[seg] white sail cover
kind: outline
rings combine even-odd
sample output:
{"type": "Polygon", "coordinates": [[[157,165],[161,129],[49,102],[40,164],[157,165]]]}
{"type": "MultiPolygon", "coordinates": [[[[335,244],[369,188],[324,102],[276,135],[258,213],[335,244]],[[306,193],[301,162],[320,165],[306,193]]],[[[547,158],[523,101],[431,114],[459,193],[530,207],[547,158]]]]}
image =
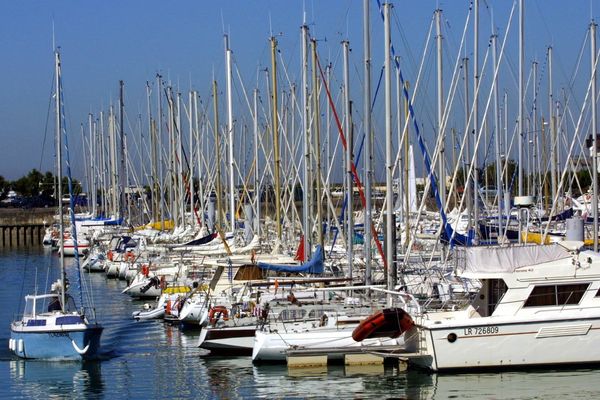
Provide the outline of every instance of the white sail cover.
{"type": "Polygon", "coordinates": [[[465,260],[465,268],[463,273],[500,273],[513,272],[517,268],[545,263],[562,259],[569,258],[570,254],[566,249],[556,243],[551,245],[532,245],[501,247],[471,247],[465,248],[466,255],[465,260]]]}

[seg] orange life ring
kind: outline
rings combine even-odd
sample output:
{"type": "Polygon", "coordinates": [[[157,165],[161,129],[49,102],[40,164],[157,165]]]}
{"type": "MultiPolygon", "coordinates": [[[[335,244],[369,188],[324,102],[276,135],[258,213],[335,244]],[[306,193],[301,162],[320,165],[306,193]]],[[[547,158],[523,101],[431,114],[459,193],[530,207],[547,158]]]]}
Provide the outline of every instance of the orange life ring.
{"type": "Polygon", "coordinates": [[[108,257],[109,261],[113,261],[113,254],[112,250],[109,250],[107,254],[107,259],[108,257]]]}
{"type": "Polygon", "coordinates": [[[223,320],[226,321],[229,319],[229,314],[227,308],[224,306],[215,306],[210,309],[209,314],[209,322],[214,325],[218,320],[221,316],[223,320]]]}
{"type": "Polygon", "coordinates": [[[135,260],[135,256],[133,252],[129,251],[125,254],[125,261],[133,262],[135,260]]]}

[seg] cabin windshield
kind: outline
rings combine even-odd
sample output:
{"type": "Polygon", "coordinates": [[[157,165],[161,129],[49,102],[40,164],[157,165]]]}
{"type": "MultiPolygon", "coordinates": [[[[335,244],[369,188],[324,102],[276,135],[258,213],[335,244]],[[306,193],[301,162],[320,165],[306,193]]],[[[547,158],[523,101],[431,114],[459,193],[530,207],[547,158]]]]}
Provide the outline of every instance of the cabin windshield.
{"type": "MultiPolygon", "coordinates": [[[[28,298],[27,297],[24,311],[24,315],[31,317],[44,313],[61,310],[60,295],[55,295],[53,296],[36,297],[28,298]]],[[[68,295],[66,297],[66,303],[65,312],[72,312],[77,310],[75,302],[72,296],[68,295]]]]}

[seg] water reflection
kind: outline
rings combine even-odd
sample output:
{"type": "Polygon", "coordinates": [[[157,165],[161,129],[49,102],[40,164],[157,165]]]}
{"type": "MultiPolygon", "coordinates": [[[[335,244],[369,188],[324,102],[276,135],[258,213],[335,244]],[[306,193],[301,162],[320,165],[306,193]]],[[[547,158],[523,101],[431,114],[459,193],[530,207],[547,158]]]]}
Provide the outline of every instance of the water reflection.
{"type": "Polygon", "coordinates": [[[104,387],[100,362],[54,362],[13,360],[8,363],[14,392],[28,399],[64,398],[67,393],[73,398],[83,398],[90,399],[103,397],[104,387]]]}

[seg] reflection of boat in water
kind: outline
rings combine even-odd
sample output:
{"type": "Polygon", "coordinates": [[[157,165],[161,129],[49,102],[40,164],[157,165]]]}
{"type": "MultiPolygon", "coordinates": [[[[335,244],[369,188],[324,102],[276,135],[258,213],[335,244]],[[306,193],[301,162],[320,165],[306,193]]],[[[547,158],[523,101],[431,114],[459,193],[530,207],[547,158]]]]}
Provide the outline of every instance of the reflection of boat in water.
{"type": "Polygon", "coordinates": [[[63,397],[66,392],[70,393],[73,398],[91,398],[102,397],[105,388],[103,382],[100,362],[96,361],[70,362],[60,362],[14,360],[9,362],[10,378],[10,391],[3,390],[3,394],[8,397],[17,397],[17,394],[31,398],[48,398],[63,397]]]}

